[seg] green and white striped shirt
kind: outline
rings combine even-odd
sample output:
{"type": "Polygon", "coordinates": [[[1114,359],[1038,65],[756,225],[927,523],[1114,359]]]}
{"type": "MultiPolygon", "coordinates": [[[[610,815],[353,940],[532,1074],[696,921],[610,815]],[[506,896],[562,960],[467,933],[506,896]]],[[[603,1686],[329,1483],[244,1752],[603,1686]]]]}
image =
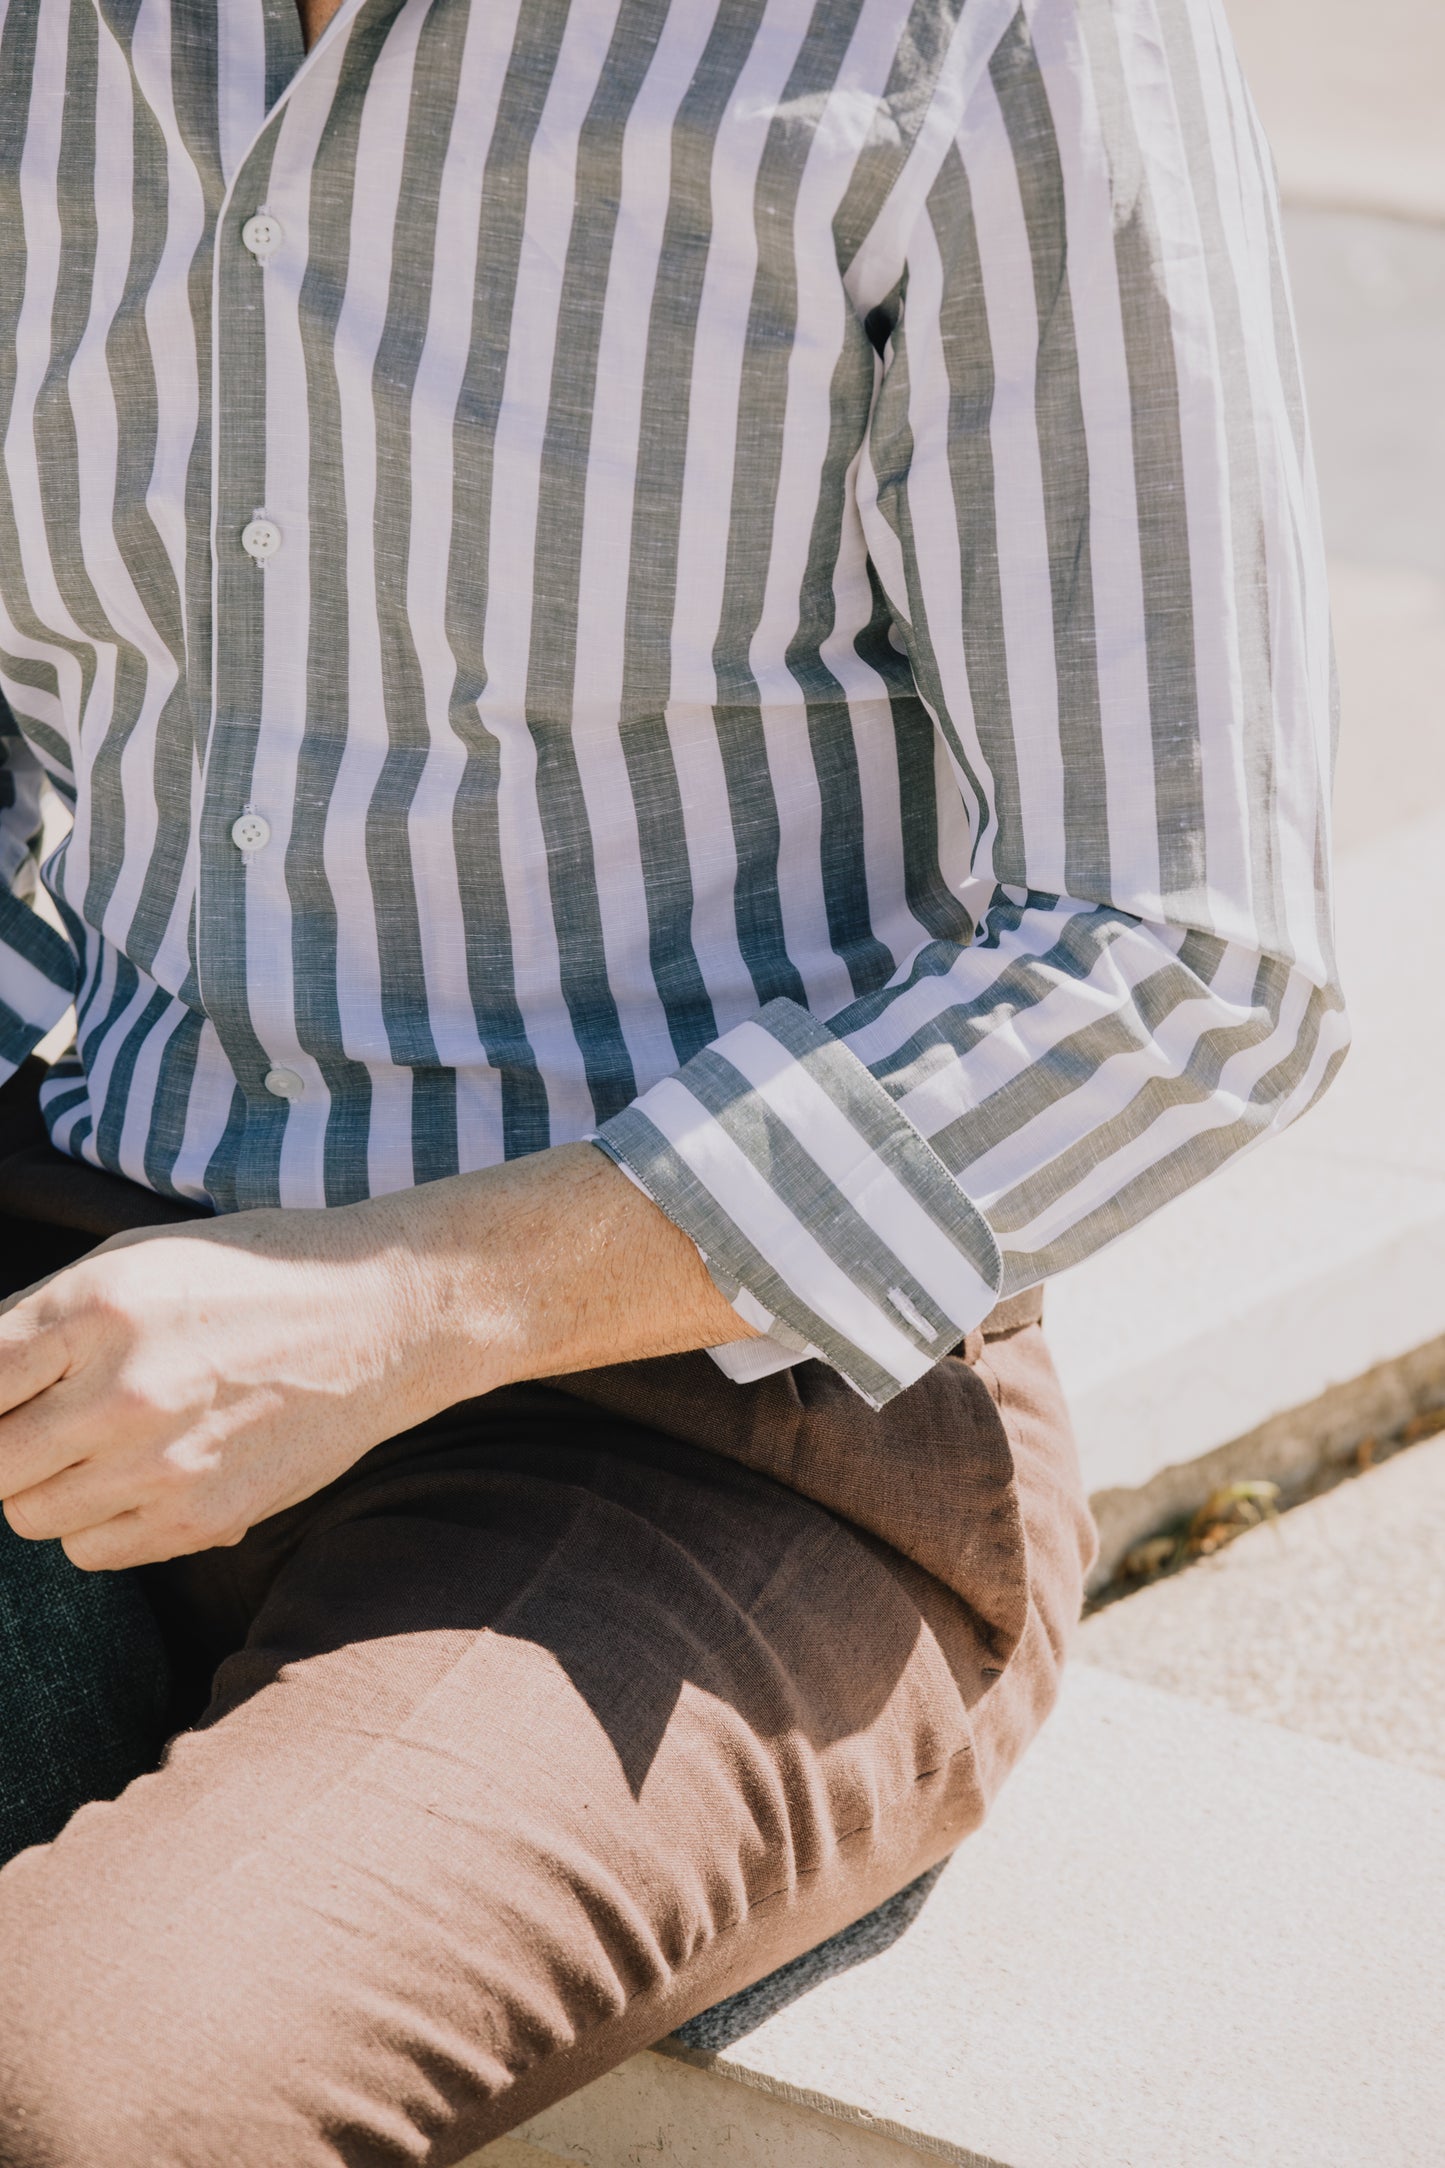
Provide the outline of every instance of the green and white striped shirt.
{"type": "Polygon", "coordinates": [[[43,1090],[59,1148],[217,1210],[342,1203],[593,1134],[693,1239],[737,1309],[785,1350],[819,1353],[876,1404],[914,1380],[1005,1295],[1080,1258],[1312,1102],[1346,1046],[1327,916],[1332,671],[1317,511],[1269,160],[1214,0],[348,0],[308,57],[291,0],[0,0],[0,1075],[76,1001],[79,1039],[43,1090]],[[44,870],[65,937],[22,902],[45,777],[74,809],[74,830],[44,870]]]}

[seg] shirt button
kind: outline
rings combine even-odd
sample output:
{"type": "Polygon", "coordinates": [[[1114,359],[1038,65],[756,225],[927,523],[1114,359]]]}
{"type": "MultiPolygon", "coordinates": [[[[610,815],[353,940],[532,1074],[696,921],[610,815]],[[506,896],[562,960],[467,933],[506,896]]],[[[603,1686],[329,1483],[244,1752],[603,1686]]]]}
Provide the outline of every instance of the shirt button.
{"type": "Polygon", "coordinates": [[[269,212],[259,211],[246,220],[241,230],[241,238],[246,247],[258,261],[264,262],[273,254],[283,238],[283,229],[278,219],[269,212]]]}
{"type": "Polygon", "coordinates": [[[242,546],[255,561],[262,563],[274,556],[281,547],[282,537],[280,528],[275,522],[258,514],[246,524],[241,533],[242,546]]]}
{"type": "Polygon", "coordinates": [[[264,849],[270,840],[271,830],[269,822],[260,814],[253,812],[245,812],[234,821],[230,830],[231,839],[237,848],[245,854],[252,854],[264,849]]]}
{"type": "Polygon", "coordinates": [[[273,1067],[266,1074],[263,1080],[266,1091],[273,1096],[287,1101],[297,1099],[303,1094],[305,1087],[303,1077],[287,1067],[273,1067]]]}

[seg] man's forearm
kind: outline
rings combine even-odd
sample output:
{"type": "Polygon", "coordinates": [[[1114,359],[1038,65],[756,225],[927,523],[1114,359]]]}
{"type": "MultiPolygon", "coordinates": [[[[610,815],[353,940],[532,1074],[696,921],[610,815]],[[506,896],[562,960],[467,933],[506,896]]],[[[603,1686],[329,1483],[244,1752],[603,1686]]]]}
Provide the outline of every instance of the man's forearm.
{"type": "Polygon", "coordinates": [[[30,1539],[61,1539],[74,1562],[90,1569],[129,1566],[237,1540],[249,1527],[337,1479],[371,1447],[451,1405],[515,1381],[713,1345],[751,1336],[713,1284],[692,1243],[595,1146],[580,1144],[334,1210],[261,1210],[126,1234],[7,1305],[0,1319],[0,1499],[13,1529],[30,1539]]]}
{"type": "Polygon", "coordinates": [[[572,1143],[501,1166],[451,1178],[361,1207],[394,1225],[398,1267],[422,1274],[433,1306],[438,1357],[458,1399],[510,1382],[728,1343],[754,1336],[715,1286],[691,1241],[596,1146],[572,1143]]]}

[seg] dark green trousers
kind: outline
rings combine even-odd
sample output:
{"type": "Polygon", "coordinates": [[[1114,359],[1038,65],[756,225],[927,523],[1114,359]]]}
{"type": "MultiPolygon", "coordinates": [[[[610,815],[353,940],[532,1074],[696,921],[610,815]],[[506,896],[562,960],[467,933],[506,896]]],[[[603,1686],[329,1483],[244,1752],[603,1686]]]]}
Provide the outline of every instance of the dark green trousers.
{"type": "MultiPolygon", "coordinates": [[[[170,1670],[159,1630],[139,1580],[128,1574],[85,1575],[71,1565],[58,1542],[24,1543],[0,1519],[0,1864],[26,1846],[51,1839],[81,1803],[116,1796],[133,1776],[156,1764],[170,1718],[170,1670]]],[[[99,1239],[95,1232],[0,1215],[0,1299],[72,1261],[99,1239]]],[[[0,1166],[43,1138],[35,1106],[38,1066],[32,1062],[0,1091],[0,1166]]]]}
{"type": "Polygon", "coordinates": [[[83,1574],[70,1564],[58,1542],[25,1543],[0,1521],[0,1864],[28,1845],[50,1840],[82,1802],[116,1796],[134,1776],[155,1764],[166,1736],[169,1695],[168,1666],[155,1620],[137,1581],[128,1574],[83,1574]]]}

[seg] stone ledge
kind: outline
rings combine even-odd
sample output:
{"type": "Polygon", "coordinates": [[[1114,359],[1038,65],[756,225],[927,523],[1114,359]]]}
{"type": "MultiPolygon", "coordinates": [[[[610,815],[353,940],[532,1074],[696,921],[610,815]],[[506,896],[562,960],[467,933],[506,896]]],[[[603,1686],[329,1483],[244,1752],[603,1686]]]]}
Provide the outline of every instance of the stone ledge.
{"type": "Polygon", "coordinates": [[[1444,1334],[1400,1358],[1382,1364],[1296,1408],[1289,1409],[1254,1430],[1187,1463],[1164,1468],[1141,1486],[1093,1492],[1090,1502],[1099,1531],[1100,1551],[1090,1582],[1091,1591],[1101,1588],[1116,1572],[1126,1553],[1140,1540],[1187,1516],[1221,1487],[1241,1479],[1276,1481],[1287,1495],[1324,1471],[1352,1462],[1363,1440],[1392,1436],[1415,1417],[1445,1405],[1445,1338],[1444,1334]]]}
{"type": "MultiPolygon", "coordinates": [[[[744,2168],[888,2168],[931,2157],[984,2168],[1435,2168],[1445,2111],[1445,1783],[1077,1665],[1056,1714],[979,1835],[960,1850],[911,1933],[883,1955],[819,1987],[705,2066],[652,2052],[535,2119],[512,2138],[506,2168],[546,2167],[546,2155],[597,2168],[735,2163],[744,2168]]],[[[485,2151],[474,2168],[504,2168],[501,2151],[485,2151]]]]}
{"type": "MultiPolygon", "coordinates": [[[[517,2137],[483,2149],[462,2168],[619,2168],[811,2168],[911,2168],[940,2150],[870,2122],[841,2104],[813,2098],[805,2089],[757,2083],[745,2069],[721,2074],[680,2053],[649,2050],[531,2122],[517,2137]]],[[[943,2157],[971,2168],[1006,2168],[975,2155],[948,2150],[943,2157]]]]}

